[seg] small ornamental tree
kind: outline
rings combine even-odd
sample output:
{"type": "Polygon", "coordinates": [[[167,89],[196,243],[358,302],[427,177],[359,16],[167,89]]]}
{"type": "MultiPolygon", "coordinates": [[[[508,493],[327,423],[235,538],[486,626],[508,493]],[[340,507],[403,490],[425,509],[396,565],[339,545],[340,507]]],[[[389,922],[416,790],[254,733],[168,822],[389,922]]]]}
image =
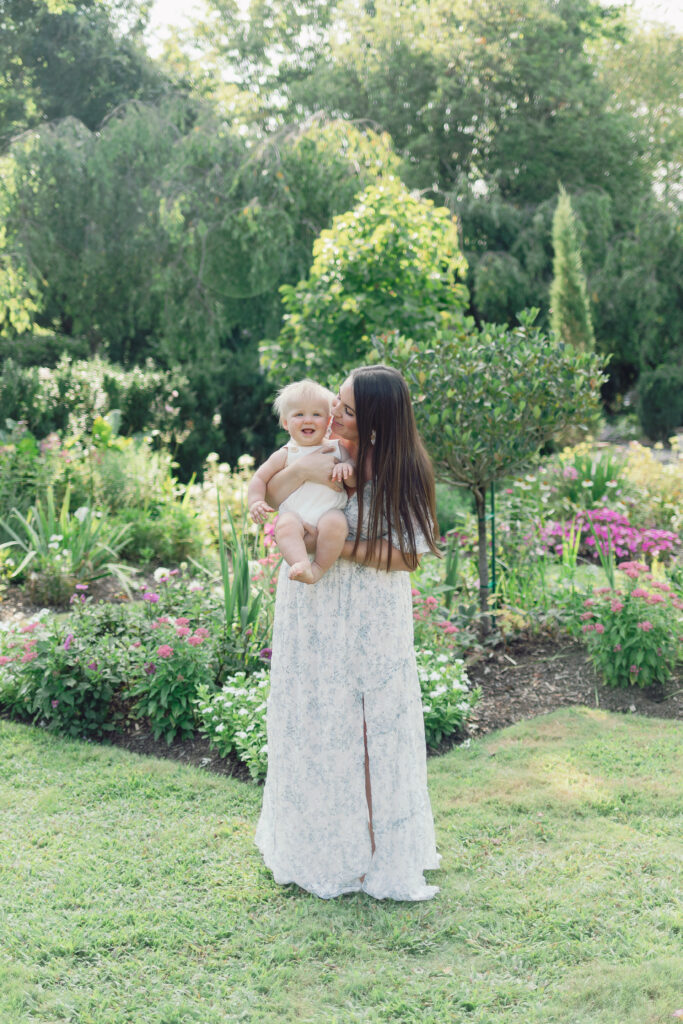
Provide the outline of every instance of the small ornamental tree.
{"type": "Polygon", "coordinates": [[[577,349],[591,351],[595,349],[595,339],[586,289],[586,283],[577,236],[575,219],[568,193],[560,186],[558,201],[553,219],[552,234],[554,252],[553,269],[553,279],[550,292],[551,326],[561,340],[577,349]]]}
{"type": "Polygon", "coordinates": [[[272,379],[277,382],[308,375],[325,379],[367,361],[374,334],[391,329],[418,340],[427,338],[456,322],[468,302],[468,292],[461,280],[467,267],[459,248],[456,224],[450,212],[410,192],[400,181],[394,179],[367,188],[360,194],[353,209],[334,218],[331,229],[322,231],[313,246],[314,258],[309,277],[297,285],[280,287],[285,310],[284,325],[276,342],[261,346],[262,358],[272,379]]]}
{"type": "Polygon", "coordinates": [[[472,319],[463,319],[459,327],[436,335],[429,344],[389,335],[375,339],[375,355],[403,371],[412,393],[419,428],[440,477],[473,492],[478,521],[478,563],[483,631],[488,632],[488,568],[485,503],[487,488],[498,479],[521,471],[544,444],[559,430],[582,423],[594,413],[603,376],[599,358],[594,353],[580,352],[532,325],[538,310],[520,313],[520,325],[512,330],[505,325],[485,324],[477,330],[472,319]]]}

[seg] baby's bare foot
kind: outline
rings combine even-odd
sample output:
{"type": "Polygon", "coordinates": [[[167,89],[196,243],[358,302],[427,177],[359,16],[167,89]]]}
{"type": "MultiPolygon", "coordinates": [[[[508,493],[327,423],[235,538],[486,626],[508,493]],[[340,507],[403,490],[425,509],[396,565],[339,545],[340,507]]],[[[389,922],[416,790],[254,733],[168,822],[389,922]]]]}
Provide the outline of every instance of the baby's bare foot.
{"type": "Polygon", "coordinates": [[[296,581],[312,584],[316,582],[313,571],[311,567],[311,563],[307,560],[293,563],[289,570],[289,578],[296,581]]]}

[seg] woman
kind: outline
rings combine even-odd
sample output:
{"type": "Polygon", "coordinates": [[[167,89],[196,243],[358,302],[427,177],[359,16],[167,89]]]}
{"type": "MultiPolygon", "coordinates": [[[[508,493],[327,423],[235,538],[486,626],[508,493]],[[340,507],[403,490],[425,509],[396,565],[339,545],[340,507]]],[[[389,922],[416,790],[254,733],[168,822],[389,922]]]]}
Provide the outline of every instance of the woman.
{"type": "MultiPolygon", "coordinates": [[[[256,841],[278,884],[294,883],[324,899],[359,890],[379,899],[420,900],[432,898],[439,889],[426,884],[422,870],[439,867],[427,786],[424,728],[413,646],[411,586],[408,573],[426,550],[434,550],[434,474],[416,430],[408,389],[400,373],[383,365],[358,369],[344,382],[333,408],[333,431],[356,456],[359,489],[345,508],[353,540],[347,540],[342,557],[315,586],[305,586],[280,573],[276,599],[270,693],[267,716],[269,765],[256,841]]],[[[269,499],[276,504],[308,478],[328,482],[333,458],[316,453],[277,474],[269,487],[269,499]]]]}

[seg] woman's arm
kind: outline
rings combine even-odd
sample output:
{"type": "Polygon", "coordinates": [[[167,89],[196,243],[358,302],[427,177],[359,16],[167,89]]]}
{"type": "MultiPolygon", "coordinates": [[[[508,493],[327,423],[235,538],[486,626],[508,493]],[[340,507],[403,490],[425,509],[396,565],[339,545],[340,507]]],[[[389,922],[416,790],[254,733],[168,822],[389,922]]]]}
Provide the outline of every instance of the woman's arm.
{"type": "MultiPolygon", "coordinates": [[[[399,549],[390,545],[389,540],[379,540],[375,546],[370,560],[366,561],[369,541],[361,540],[354,555],[353,550],[356,541],[350,540],[345,542],[341,557],[373,568],[386,570],[388,553],[391,547],[391,560],[390,571],[413,571],[417,566],[408,565],[399,549]]],[[[419,555],[417,563],[419,566],[419,555]]]]}
{"type": "Polygon", "coordinates": [[[268,483],[266,497],[269,504],[276,508],[295,490],[305,482],[317,482],[328,486],[337,491],[344,489],[342,484],[331,480],[331,473],[336,461],[336,456],[332,450],[326,452],[322,450],[302,457],[273,476],[268,483]]]}

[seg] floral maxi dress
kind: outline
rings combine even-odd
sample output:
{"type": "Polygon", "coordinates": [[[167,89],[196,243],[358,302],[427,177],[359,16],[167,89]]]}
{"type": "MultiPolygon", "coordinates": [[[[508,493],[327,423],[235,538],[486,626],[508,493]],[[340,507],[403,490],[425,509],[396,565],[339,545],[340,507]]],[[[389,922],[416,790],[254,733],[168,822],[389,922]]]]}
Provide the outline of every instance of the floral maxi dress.
{"type": "MultiPolygon", "coordinates": [[[[427,788],[426,753],[421,698],[414,655],[411,586],[408,572],[385,572],[340,559],[315,586],[289,580],[286,565],[280,572],[276,597],[270,694],[267,707],[268,771],[255,841],[278,884],[293,883],[324,899],[359,890],[379,899],[427,900],[439,890],[426,882],[422,871],[439,867],[431,808],[427,788]],[[364,722],[366,726],[375,850],[372,854],[365,777],[364,722]]],[[[353,528],[357,504],[352,497],[346,511],[353,528]]]]}

